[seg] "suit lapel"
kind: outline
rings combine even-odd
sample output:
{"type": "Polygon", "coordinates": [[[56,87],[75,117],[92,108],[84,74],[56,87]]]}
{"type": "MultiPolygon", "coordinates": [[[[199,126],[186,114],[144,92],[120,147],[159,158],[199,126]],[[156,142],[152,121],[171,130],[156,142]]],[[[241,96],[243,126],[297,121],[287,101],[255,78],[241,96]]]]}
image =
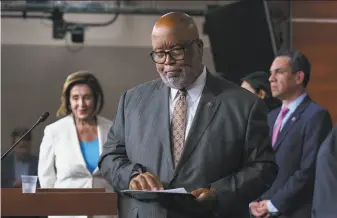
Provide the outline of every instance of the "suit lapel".
{"type": "Polygon", "coordinates": [[[158,88],[157,92],[153,98],[152,107],[155,108],[154,119],[153,123],[156,128],[156,135],[160,137],[160,140],[162,144],[164,153],[163,157],[167,158],[166,162],[168,166],[170,174],[172,179],[174,167],[173,163],[171,147],[170,132],[170,120],[169,99],[170,89],[166,85],[161,82],[159,83],[157,88],[158,88]]]}
{"type": "Polygon", "coordinates": [[[302,113],[307,107],[309,104],[311,100],[309,96],[307,96],[297,108],[294,112],[289,118],[279,134],[275,143],[274,149],[277,150],[280,146],[280,145],[289,132],[293,127],[295,123],[299,120],[302,113]]]}
{"type": "Polygon", "coordinates": [[[279,112],[280,114],[281,107],[272,112],[271,113],[269,116],[270,116],[270,119],[268,120],[268,124],[270,128],[269,127],[270,131],[269,134],[272,139],[273,132],[273,128],[277,119],[279,112]]]}
{"type": "Polygon", "coordinates": [[[197,146],[198,143],[206,129],[211,121],[219,106],[219,102],[214,97],[220,92],[219,87],[216,82],[217,78],[216,78],[208,72],[207,73],[206,83],[203,90],[201,98],[190,129],[185,144],[184,149],[179,162],[175,169],[175,176],[178,172],[187,161],[190,156],[197,146]]]}

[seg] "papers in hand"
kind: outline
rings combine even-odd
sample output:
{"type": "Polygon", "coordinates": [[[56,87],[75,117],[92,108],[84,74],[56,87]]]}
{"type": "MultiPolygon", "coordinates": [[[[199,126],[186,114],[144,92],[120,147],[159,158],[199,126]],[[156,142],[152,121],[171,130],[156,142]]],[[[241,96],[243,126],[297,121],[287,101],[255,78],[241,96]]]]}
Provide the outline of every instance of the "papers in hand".
{"type": "Polygon", "coordinates": [[[178,188],[174,189],[160,190],[155,191],[143,190],[124,190],[120,192],[128,196],[141,200],[156,200],[164,198],[178,197],[180,196],[181,197],[186,196],[184,197],[194,198],[191,194],[186,191],[185,188],[178,188]]]}
{"type": "Polygon", "coordinates": [[[178,188],[174,189],[160,190],[155,191],[143,190],[125,190],[121,192],[127,192],[131,193],[133,192],[142,193],[140,192],[149,193],[172,193],[187,194],[187,190],[186,192],[185,188],[178,188]]]}

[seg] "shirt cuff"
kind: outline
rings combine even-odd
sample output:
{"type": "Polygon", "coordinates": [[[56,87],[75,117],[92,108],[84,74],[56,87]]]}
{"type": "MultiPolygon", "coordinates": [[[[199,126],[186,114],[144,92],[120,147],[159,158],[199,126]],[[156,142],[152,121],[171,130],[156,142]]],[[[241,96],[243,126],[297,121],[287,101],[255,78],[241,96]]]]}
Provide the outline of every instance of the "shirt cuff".
{"type": "Polygon", "coordinates": [[[270,200],[268,200],[267,203],[267,207],[269,212],[272,213],[278,213],[279,212],[277,208],[274,206],[270,200]]]}
{"type": "Polygon", "coordinates": [[[140,174],[140,172],[138,171],[134,171],[131,173],[130,180],[131,180],[136,176],[140,174]]]}
{"type": "Polygon", "coordinates": [[[138,175],[139,174],[143,173],[143,171],[141,165],[137,164],[133,167],[133,168],[131,173],[129,183],[131,182],[132,178],[138,175]]]}

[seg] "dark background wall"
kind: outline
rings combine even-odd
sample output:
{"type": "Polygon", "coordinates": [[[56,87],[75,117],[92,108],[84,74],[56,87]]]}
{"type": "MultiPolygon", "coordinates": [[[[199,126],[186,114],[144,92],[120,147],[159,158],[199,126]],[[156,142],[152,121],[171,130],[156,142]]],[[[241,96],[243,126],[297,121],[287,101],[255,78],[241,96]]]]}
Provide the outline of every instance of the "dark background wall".
{"type": "Polygon", "coordinates": [[[314,100],[327,108],[332,116],[334,123],[337,123],[337,103],[336,99],[337,93],[337,1],[293,1],[293,17],[292,36],[293,46],[307,55],[312,65],[312,75],[310,83],[308,87],[309,93],[314,100]]]}

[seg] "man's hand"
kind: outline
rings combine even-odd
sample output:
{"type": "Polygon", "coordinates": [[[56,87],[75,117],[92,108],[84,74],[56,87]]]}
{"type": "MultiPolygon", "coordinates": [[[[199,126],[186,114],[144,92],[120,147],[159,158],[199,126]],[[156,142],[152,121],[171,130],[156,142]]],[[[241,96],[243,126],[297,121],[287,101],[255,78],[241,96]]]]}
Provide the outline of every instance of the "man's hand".
{"type": "Polygon", "coordinates": [[[162,190],[164,189],[163,186],[160,181],[159,178],[148,172],[144,173],[139,174],[133,178],[132,179],[130,182],[129,187],[130,190],[151,190],[153,191],[162,190]]]}
{"type": "Polygon", "coordinates": [[[257,207],[258,209],[260,205],[259,206],[259,202],[254,202],[250,204],[250,210],[253,216],[258,217],[259,217],[263,214],[261,214],[257,211],[257,207]]]}
{"type": "Polygon", "coordinates": [[[251,203],[250,206],[250,210],[252,214],[253,215],[257,218],[269,218],[270,216],[270,212],[269,214],[267,203],[269,201],[265,200],[264,201],[256,202],[251,203]]]}
{"type": "Polygon", "coordinates": [[[270,217],[270,216],[267,205],[267,201],[265,199],[264,201],[258,202],[254,202],[250,204],[250,210],[252,214],[253,215],[257,218],[266,218],[270,217]]]}
{"type": "Polygon", "coordinates": [[[197,198],[198,201],[208,208],[212,210],[214,210],[216,206],[216,192],[214,189],[210,188],[211,189],[205,188],[200,188],[195,190],[194,190],[190,193],[193,195],[197,198]]]}
{"type": "Polygon", "coordinates": [[[264,214],[260,217],[266,218],[270,217],[269,211],[268,208],[268,203],[267,205],[268,201],[266,200],[261,201],[259,203],[259,207],[257,208],[257,212],[264,214]]]}
{"type": "Polygon", "coordinates": [[[197,189],[191,192],[191,194],[195,196],[196,198],[197,196],[197,200],[201,201],[208,200],[215,200],[216,198],[216,194],[215,190],[211,189],[204,188],[201,188],[197,189]]]}
{"type": "Polygon", "coordinates": [[[21,188],[22,187],[22,183],[21,179],[17,179],[17,181],[16,179],[13,185],[14,188],[21,188]]]}

